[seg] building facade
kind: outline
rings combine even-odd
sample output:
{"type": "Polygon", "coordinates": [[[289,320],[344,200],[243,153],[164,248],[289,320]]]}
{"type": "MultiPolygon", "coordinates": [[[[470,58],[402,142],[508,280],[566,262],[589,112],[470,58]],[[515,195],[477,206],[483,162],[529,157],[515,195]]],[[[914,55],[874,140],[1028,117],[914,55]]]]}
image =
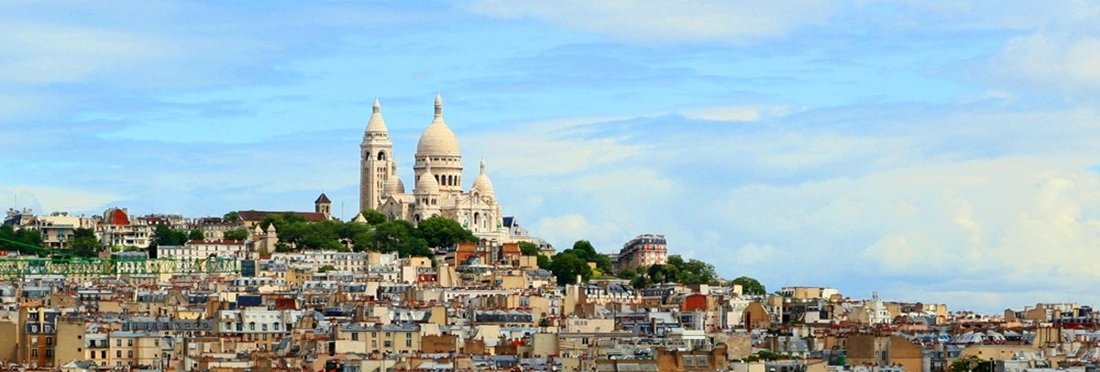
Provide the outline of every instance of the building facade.
{"type": "Polygon", "coordinates": [[[667,243],[664,235],[646,234],[638,236],[626,243],[620,251],[616,263],[616,270],[661,264],[666,264],[668,261],[668,254],[667,243]]]}

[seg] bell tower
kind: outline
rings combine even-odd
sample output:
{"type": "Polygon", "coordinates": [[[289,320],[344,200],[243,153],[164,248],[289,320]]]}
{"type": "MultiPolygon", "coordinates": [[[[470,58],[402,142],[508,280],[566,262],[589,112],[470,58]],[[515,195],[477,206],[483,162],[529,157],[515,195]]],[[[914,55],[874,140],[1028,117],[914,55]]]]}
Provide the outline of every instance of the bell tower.
{"type": "Polygon", "coordinates": [[[389,137],[387,128],[381,114],[380,102],[376,99],[373,104],[372,112],[366,128],[361,146],[360,210],[377,210],[380,206],[382,201],[384,185],[391,173],[395,171],[393,162],[392,143],[389,137]]]}

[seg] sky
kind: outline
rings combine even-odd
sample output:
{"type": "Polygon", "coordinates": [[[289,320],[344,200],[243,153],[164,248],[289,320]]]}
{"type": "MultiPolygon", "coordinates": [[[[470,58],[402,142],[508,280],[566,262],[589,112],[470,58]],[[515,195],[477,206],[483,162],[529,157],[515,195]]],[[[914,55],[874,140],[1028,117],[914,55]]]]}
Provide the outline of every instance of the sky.
{"type": "Polygon", "coordinates": [[[352,218],[358,203],[358,148],[373,99],[380,98],[403,180],[409,186],[416,141],[431,120],[435,94],[444,97],[444,117],[460,140],[469,181],[483,158],[505,212],[561,250],[584,238],[604,252],[615,252],[630,238],[641,233],[665,233],[671,253],[712,262],[722,277],[752,276],[772,289],[793,285],[832,286],[853,297],[946,303],[952,308],[992,313],[1042,302],[1100,303],[1092,285],[1100,276],[1100,104],[1100,3],[1088,1],[623,1],[301,2],[275,1],[234,3],[158,1],[34,2],[0,0],[0,183],[0,207],[96,214],[116,205],[137,213],[172,213],[198,217],[242,209],[310,210],[319,192],[330,196],[337,217],[352,218]]]}

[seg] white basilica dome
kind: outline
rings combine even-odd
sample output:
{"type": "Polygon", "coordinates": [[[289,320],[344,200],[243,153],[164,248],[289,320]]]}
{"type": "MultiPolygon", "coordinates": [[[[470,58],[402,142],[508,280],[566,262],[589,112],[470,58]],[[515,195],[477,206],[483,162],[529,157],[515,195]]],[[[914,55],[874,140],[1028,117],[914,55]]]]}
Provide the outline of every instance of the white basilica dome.
{"type": "Polygon", "coordinates": [[[441,112],[442,108],[442,102],[441,97],[437,96],[435,104],[435,116],[432,122],[419,139],[417,150],[417,155],[436,156],[451,156],[460,157],[461,153],[458,141],[454,133],[443,120],[441,112]]]}

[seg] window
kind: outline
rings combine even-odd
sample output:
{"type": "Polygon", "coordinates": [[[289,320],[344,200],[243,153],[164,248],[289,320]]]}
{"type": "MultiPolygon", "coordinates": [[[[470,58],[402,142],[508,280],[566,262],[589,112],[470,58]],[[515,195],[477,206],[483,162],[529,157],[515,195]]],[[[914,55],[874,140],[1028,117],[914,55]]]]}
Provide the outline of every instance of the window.
{"type": "Polygon", "coordinates": [[[121,350],[117,350],[116,353],[116,358],[120,358],[122,357],[121,350]]]}
{"type": "Polygon", "coordinates": [[[116,347],[121,347],[121,341],[123,340],[119,339],[116,339],[116,344],[115,342],[116,347]]]}
{"type": "Polygon", "coordinates": [[[359,341],[359,333],[357,332],[352,332],[351,335],[351,340],[354,341],[359,341]]]}
{"type": "Polygon", "coordinates": [[[31,350],[31,357],[33,358],[37,358],[38,356],[38,349],[34,348],[32,349],[31,350]]]}
{"type": "Polygon", "coordinates": [[[48,358],[53,358],[54,355],[53,354],[54,349],[46,349],[46,355],[44,355],[48,358]]]}
{"type": "Polygon", "coordinates": [[[128,350],[127,353],[127,357],[129,358],[133,358],[133,350],[128,350]]]}
{"type": "Polygon", "coordinates": [[[412,335],[411,333],[407,333],[406,336],[406,347],[412,347],[412,335]]]}
{"type": "Polygon", "coordinates": [[[104,350],[100,352],[100,359],[106,359],[107,357],[107,352],[108,351],[104,350]]]}
{"type": "Polygon", "coordinates": [[[127,346],[133,346],[133,339],[127,339],[127,346]]]}
{"type": "Polygon", "coordinates": [[[46,345],[48,346],[52,346],[53,344],[53,337],[47,337],[46,340],[46,345]]]}
{"type": "Polygon", "coordinates": [[[384,347],[387,348],[391,348],[392,346],[392,342],[390,340],[386,340],[385,342],[384,340],[384,347]]]}

